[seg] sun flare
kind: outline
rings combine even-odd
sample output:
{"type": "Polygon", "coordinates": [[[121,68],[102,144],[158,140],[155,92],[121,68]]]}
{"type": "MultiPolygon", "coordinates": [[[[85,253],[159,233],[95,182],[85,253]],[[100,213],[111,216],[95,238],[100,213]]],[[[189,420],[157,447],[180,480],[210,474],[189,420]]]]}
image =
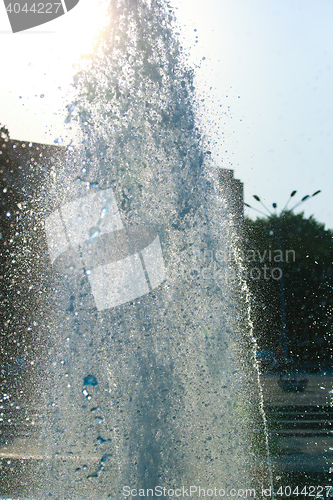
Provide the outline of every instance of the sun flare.
{"type": "MultiPolygon", "coordinates": [[[[2,64],[3,73],[7,77],[3,80],[0,90],[0,101],[2,105],[0,123],[5,124],[10,131],[11,137],[40,142],[52,143],[58,137],[63,135],[65,110],[65,106],[74,98],[73,77],[78,70],[78,63],[84,64],[85,57],[92,54],[99,34],[108,21],[107,12],[108,0],[81,0],[74,8],[65,14],[50,22],[32,29],[8,35],[8,42],[3,55],[2,64]]],[[[2,27],[8,29],[9,23],[2,27]]]]}
{"type": "Polygon", "coordinates": [[[107,8],[108,2],[105,0],[99,0],[92,2],[90,0],[81,2],[71,11],[65,16],[63,16],[61,27],[61,41],[60,50],[61,56],[72,63],[76,62],[83,56],[93,53],[95,43],[98,37],[98,35],[105,25],[107,21],[107,8]]]}

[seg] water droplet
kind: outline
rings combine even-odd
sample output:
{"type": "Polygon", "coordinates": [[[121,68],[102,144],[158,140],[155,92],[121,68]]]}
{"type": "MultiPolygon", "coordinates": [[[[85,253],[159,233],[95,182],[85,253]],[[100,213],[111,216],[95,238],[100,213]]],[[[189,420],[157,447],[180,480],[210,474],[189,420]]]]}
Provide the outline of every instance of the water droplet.
{"type": "Polygon", "coordinates": [[[82,394],[87,397],[88,395],[89,397],[89,394],[87,390],[85,388],[83,391],[82,389],[82,394]]]}
{"type": "Polygon", "coordinates": [[[96,416],[95,419],[95,420],[98,424],[102,424],[104,420],[102,417],[100,417],[96,416]]]}
{"type": "Polygon", "coordinates": [[[94,413],[98,411],[101,411],[101,407],[95,407],[91,409],[91,412],[94,413]]]}
{"type": "Polygon", "coordinates": [[[55,145],[56,144],[59,144],[63,142],[63,139],[62,138],[58,138],[54,140],[55,145]]]}
{"type": "Polygon", "coordinates": [[[45,96],[46,95],[42,94],[41,93],[40,98],[44,98],[45,96]]]}
{"type": "Polygon", "coordinates": [[[92,227],[89,232],[90,236],[90,240],[93,241],[98,235],[99,237],[100,231],[101,230],[97,227],[92,227]]]}
{"type": "Polygon", "coordinates": [[[84,385],[86,386],[90,385],[95,386],[97,386],[98,382],[95,376],[91,375],[89,375],[84,378],[84,385]]]}
{"type": "Polygon", "coordinates": [[[77,101],[73,103],[66,106],[67,109],[69,113],[72,113],[74,110],[77,104],[77,101]]]}
{"type": "Polygon", "coordinates": [[[87,478],[99,477],[98,476],[98,471],[95,472],[87,476],[87,478]]]}
{"type": "Polygon", "coordinates": [[[112,441],[109,439],[104,439],[100,436],[97,437],[97,443],[99,444],[101,444],[112,441]]]}

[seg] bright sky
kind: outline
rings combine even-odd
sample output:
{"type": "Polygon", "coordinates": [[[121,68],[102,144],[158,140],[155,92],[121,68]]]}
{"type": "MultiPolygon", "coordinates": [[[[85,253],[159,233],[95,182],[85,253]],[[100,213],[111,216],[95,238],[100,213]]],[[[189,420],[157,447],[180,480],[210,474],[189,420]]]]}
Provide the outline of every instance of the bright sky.
{"type": "MultiPolygon", "coordinates": [[[[217,166],[234,169],[236,177],[244,183],[245,201],[258,209],[263,209],[251,196],[257,193],[269,207],[274,201],[282,209],[292,190],[297,189],[294,204],[304,196],[321,189],[322,193],[303,204],[306,217],[312,214],[327,227],[333,228],[333,165],[333,2],[329,0],[207,0],[173,0],[182,29],[181,34],[185,47],[190,47],[190,62],[202,65],[197,71],[197,86],[202,102],[201,113],[206,123],[211,142],[210,148],[217,166]]],[[[12,138],[53,144],[60,136],[68,143],[70,131],[65,131],[63,108],[70,99],[71,65],[80,52],[90,50],[92,39],[104,18],[97,0],[80,0],[79,4],[67,14],[43,26],[12,35],[3,2],[0,3],[0,37],[2,52],[0,95],[0,123],[8,125],[12,138]]]]}

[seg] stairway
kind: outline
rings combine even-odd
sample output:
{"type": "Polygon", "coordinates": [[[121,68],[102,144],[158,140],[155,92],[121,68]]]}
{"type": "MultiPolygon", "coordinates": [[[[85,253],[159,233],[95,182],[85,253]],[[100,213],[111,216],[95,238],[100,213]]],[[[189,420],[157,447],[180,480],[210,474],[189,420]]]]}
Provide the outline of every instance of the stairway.
{"type": "Polygon", "coordinates": [[[21,438],[28,438],[32,435],[36,434],[41,419],[39,415],[31,412],[31,409],[9,401],[8,399],[3,399],[0,404],[0,447],[9,445],[14,439],[21,438]]]}
{"type": "Polygon", "coordinates": [[[277,471],[300,474],[304,476],[318,475],[328,480],[332,474],[330,472],[333,468],[333,407],[326,405],[275,405],[271,404],[265,406],[269,435],[269,441],[273,464],[277,471]]]}

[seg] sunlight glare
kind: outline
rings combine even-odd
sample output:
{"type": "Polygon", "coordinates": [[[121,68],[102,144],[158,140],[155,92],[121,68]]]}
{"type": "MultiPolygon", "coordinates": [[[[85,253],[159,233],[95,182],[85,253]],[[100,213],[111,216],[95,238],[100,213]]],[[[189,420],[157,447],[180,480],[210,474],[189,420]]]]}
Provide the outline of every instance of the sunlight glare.
{"type": "Polygon", "coordinates": [[[66,15],[62,17],[61,29],[58,30],[62,37],[60,49],[62,56],[71,61],[72,64],[78,60],[80,56],[88,55],[93,53],[94,45],[100,31],[104,26],[107,21],[106,13],[108,2],[104,0],[94,1],[81,1],[77,6],[66,15]]]}
{"type": "MultiPolygon", "coordinates": [[[[50,22],[32,29],[13,34],[8,31],[4,32],[6,37],[6,49],[2,56],[2,73],[7,76],[2,82],[0,89],[1,117],[0,122],[8,127],[13,138],[40,142],[53,143],[55,139],[64,133],[64,121],[66,114],[66,105],[74,98],[75,90],[72,85],[74,76],[77,71],[79,61],[81,68],[84,63],[84,57],[93,54],[94,44],[100,31],[104,27],[108,20],[106,13],[109,0],[80,0],[79,4],[66,14],[50,22]]],[[[2,27],[8,30],[9,24],[2,16],[2,27]]]]}

